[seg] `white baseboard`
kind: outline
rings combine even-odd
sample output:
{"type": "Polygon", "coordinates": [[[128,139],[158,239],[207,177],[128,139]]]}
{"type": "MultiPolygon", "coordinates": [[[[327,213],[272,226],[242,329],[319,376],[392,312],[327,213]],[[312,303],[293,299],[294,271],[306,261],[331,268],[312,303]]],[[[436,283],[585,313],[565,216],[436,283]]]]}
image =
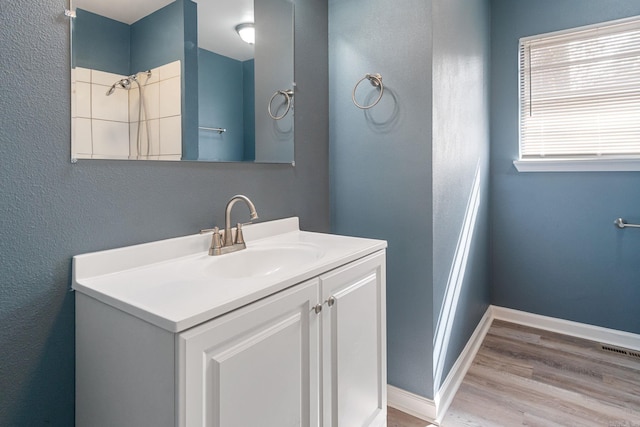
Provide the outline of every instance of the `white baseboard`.
{"type": "Polygon", "coordinates": [[[497,306],[490,306],[491,314],[492,319],[497,319],[571,336],[575,337],[640,351],[640,335],[622,331],[595,326],[577,322],[560,319],[497,306]]]}
{"type": "Polygon", "coordinates": [[[485,313],[447,376],[436,394],[434,399],[436,411],[435,421],[438,423],[443,419],[456,393],[475,357],[493,320],[492,316],[491,305],[485,313]]]}
{"type": "Polygon", "coordinates": [[[391,385],[387,385],[387,405],[401,411],[429,422],[434,422],[436,418],[436,409],[434,401],[418,395],[409,392],[391,385]]]}
{"type": "Polygon", "coordinates": [[[602,343],[640,351],[640,335],[571,321],[534,314],[517,310],[491,305],[487,310],[435,396],[434,401],[390,385],[387,386],[387,392],[388,406],[433,423],[437,424],[442,420],[480,347],[484,338],[494,319],[501,320],[602,343]]]}
{"type": "Polygon", "coordinates": [[[488,308],[446,378],[433,400],[414,394],[390,385],[387,386],[388,405],[409,414],[436,424],[442,420],[477,352],[491,324],[491,310],[488,308]]]}

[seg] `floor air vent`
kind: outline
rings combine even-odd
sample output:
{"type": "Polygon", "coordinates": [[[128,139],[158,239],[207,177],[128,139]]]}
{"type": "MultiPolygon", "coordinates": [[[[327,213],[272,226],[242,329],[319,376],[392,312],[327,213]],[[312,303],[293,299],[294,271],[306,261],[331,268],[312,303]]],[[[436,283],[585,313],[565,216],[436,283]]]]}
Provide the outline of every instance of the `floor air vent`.
{"type": "Polygon", "coordinates": [[[606,344],[599,343],[599,348],[603,351],[607,352],[614,353],[630,357],[640,360],[640,351],[636,351],[606,344]]]}

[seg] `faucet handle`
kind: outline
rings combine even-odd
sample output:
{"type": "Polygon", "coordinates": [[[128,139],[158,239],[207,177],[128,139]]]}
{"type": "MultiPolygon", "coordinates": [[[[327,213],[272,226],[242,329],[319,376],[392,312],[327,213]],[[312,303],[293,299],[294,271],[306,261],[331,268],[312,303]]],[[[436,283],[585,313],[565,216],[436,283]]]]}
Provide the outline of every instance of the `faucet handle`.
{"type": "Polygon", "coordinates": [[[214,227],[212,242],[212,248],[217,249],[221,248],[222,247],[221,238],[221,234],[218,227],[214,227]]]}
{"type": "Polygon", "coordinates": [[[236,227],[235,244],[242,244],[246,243],[244,241],[242,229],[242,223],[237,223],[236,227]]]}
{"type": "Polygon", "coordinates": [[[211,245],[209,251],[209,255],[219,255],[222,247],[221,238],[221,234],[218,227],[214,227],[211,231],[213,231],[212,240],[211,245]]]}

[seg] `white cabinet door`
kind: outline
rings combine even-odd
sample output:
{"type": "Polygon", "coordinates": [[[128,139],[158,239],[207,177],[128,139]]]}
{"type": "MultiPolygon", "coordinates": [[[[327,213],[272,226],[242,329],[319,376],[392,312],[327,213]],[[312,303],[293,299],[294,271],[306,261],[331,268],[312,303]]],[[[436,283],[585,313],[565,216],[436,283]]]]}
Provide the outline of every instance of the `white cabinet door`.
{"type": "Polygon", "coordinates": [[[185,427],[205,426],[210,427],[295,427],[302,426],[317,427],[319,423],[319,374],[319,333],[320,317],[313,308],[318,302],[318,278],[264,299],[180,334],[178,338],[179,364],[179,425],[185,427]]]}
{"type": "Polygon", "coordinates": [[[323,319],[323,427],[336,427],[386,426],[386,347],[385,252],[380,252],[350,264],[333,272],[320,276],[323,305],[322,315],[323,319]]]}

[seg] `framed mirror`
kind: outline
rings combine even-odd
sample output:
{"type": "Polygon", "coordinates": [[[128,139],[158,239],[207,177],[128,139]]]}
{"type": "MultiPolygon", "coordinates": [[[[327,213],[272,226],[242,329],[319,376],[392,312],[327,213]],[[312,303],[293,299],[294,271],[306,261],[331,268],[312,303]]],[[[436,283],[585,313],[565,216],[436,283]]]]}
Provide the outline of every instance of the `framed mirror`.
{"type": "Polygon", "coordinates": [[[294,0],[71,0],[76,16],[72,20],[71,74],[72,90],[72,132],[71,151],[72,161],[80,159],[176,160],[275,163],[294,163],[294,57],[293,34],[294,0]],[[255,40],[244,41],[241,37],[252,30],[255,40]]]}

